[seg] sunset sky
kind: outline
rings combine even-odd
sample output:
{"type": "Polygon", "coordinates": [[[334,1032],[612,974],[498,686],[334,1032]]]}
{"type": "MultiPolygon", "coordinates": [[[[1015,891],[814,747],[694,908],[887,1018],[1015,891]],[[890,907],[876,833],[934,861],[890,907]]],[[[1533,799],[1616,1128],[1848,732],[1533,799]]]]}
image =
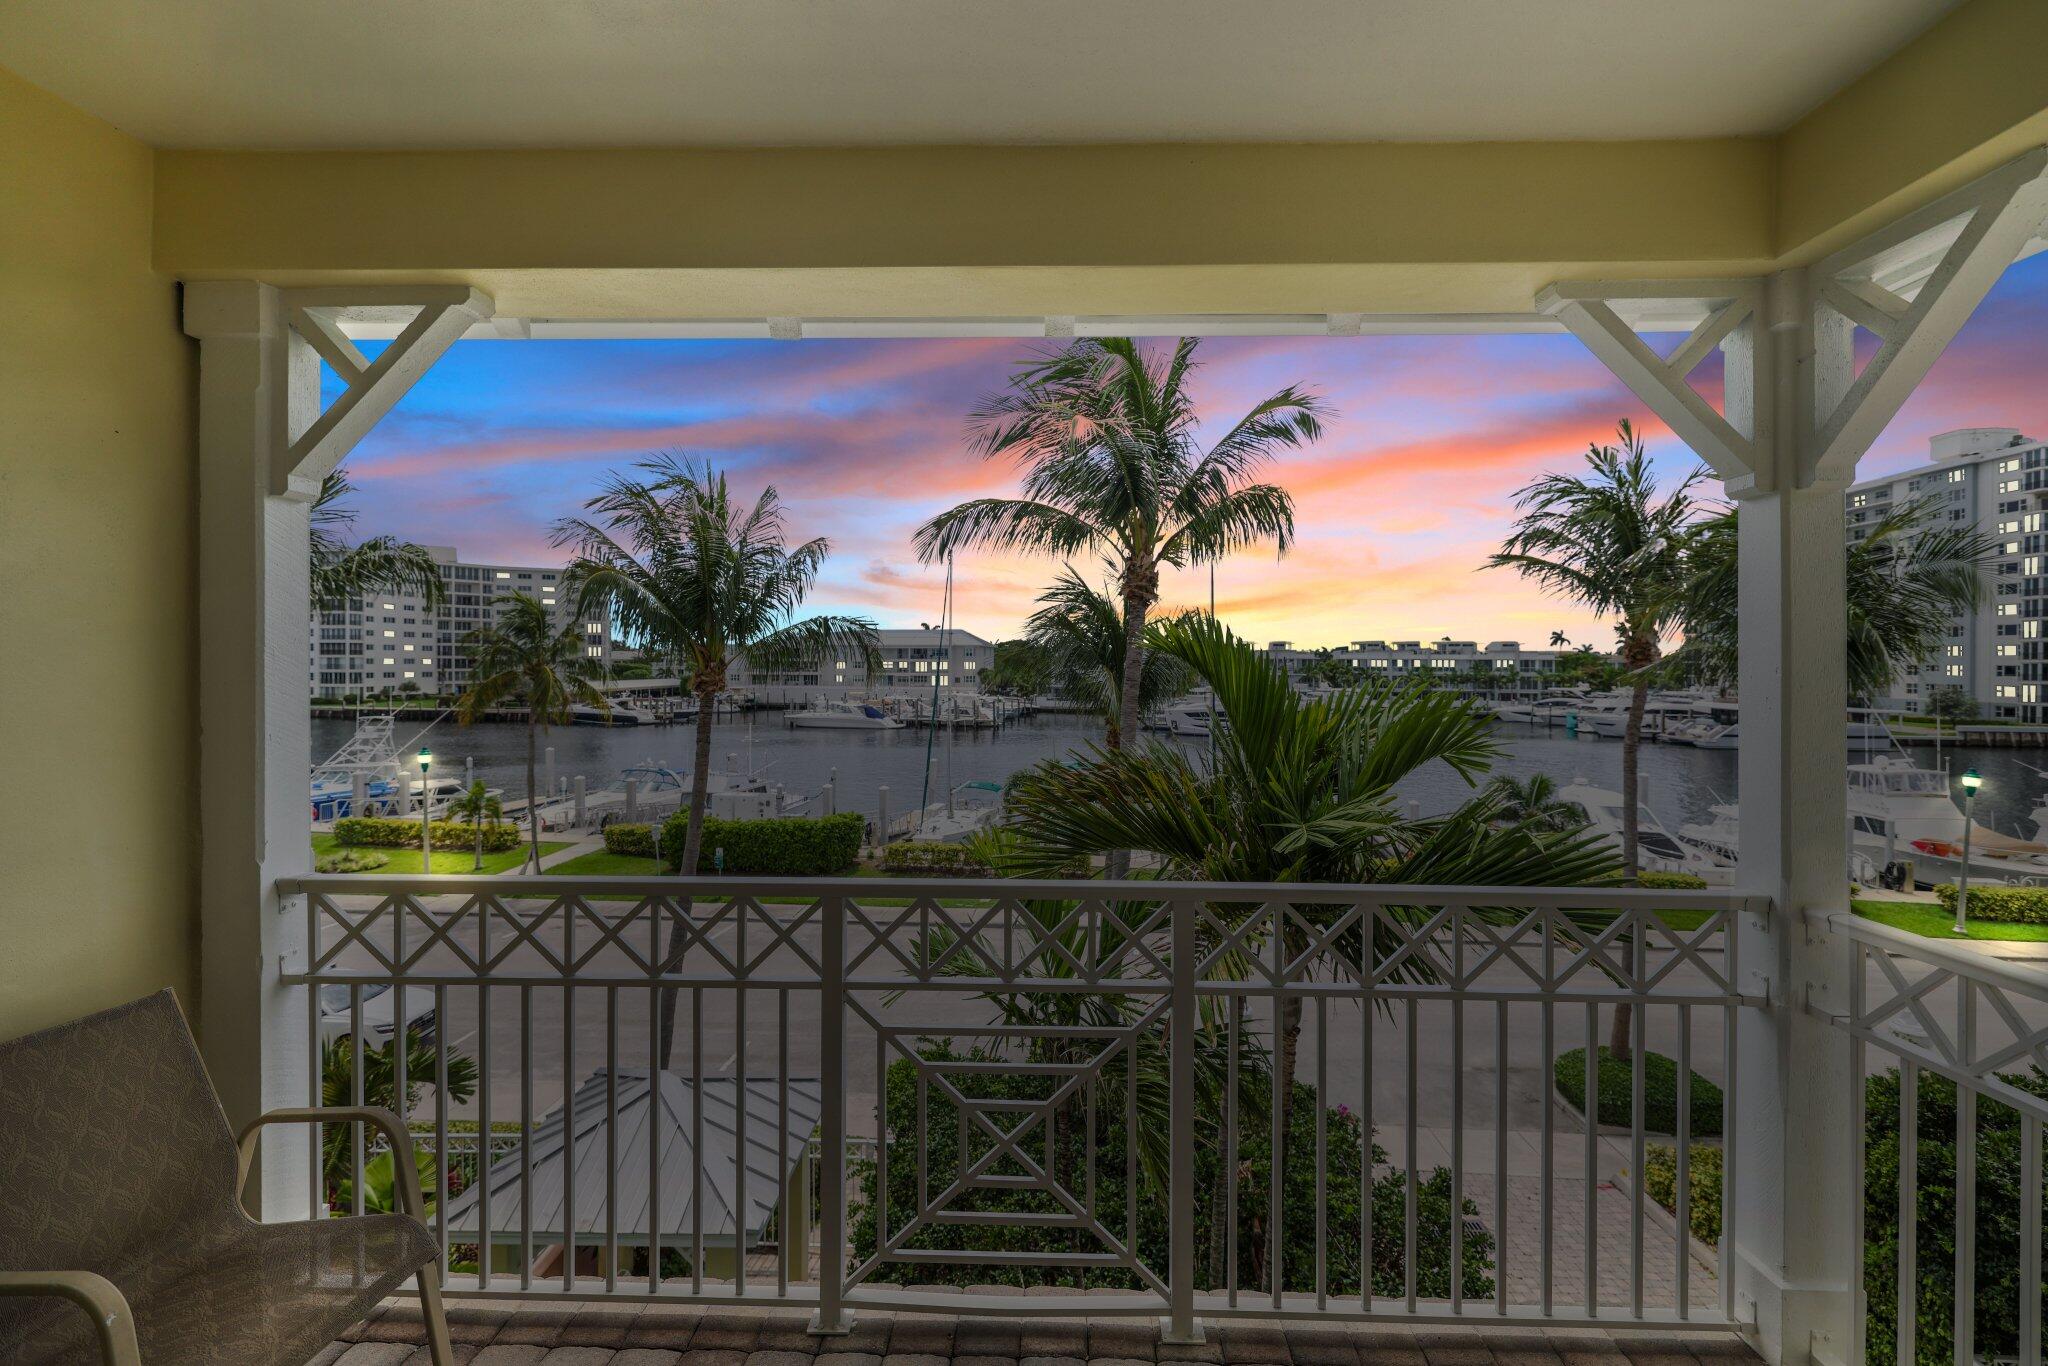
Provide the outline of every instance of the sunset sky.
{"type": "MultiPolygon", "coordinates": [[[[964,414],[1045,342],[1004,340],[460,342],[350,457],[360,535],[381,532],[458,547],[465,559],[557,563],[548,525],[578,507],[607,472],[662,450],[711,459],[748,495],[773,482],[789,506],[794,536],[829,536],[833,552],[814,605],[868,614],[887,627],[937,619],[941,572],[914,559],[911,534],[923,520],[961,499],[1015,491],[1015,468],[968,452],[964,414]]],[[[1478,570],[1511,523],[1513,492],[1538,473],[1576,466],[1589,441],[1608,439],[1622,416],[1643,426],[1664,469],[1688,469],[1694,460],[1571,336],[1218,338],[1203,342],[1195,388],[1206,418],[1223,425],[1268,392],[1293,382],[1315,388],[1336,410],[1320,443],[1283,456],[1267,475],[1295,493],[1299,544],[1282,560],[1267,552],[1232,557],[1218,568],[1218,612],[1247,637],[1322,646],[1361,638],[1479,638],[1545,644],[1552,630],[1605,646],[1609,630],[1504,571],[1478,570]]],[[[1960,426],[2008,426],[2048,434],[2048,254],[2015,265],[1860,467],[1864,477],[1923,462],[1929,435],[1960,426]]],[[[1043,560],[976,554],[958,562],[958,623],[991,639],[1012,634],[1055,568],[1043,560]]],[[[1205,575],[1168,579],[1167,605],[1205,601],[1205,575]]]]}

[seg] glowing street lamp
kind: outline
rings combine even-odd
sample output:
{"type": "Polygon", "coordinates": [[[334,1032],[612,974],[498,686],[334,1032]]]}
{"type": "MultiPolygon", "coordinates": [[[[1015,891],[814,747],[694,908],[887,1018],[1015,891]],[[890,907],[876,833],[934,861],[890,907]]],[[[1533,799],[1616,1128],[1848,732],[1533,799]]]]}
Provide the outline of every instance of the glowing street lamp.
{"type": "Polygon", "coordinates": [[[1966,909],[1973,823],[1973,812],[1975,797],[1984,780],[1973,767],[1964,773],[1959,780],[1965,795],[1965,824],[1961,872],[1958,879],[1955,931],[1959,937],[1966,935],[1966,909]]]}
{"type": "Polygon", "coordinates": [[[428,748],[423,745],[416,754],[421,776],[421,798],[420,807],[422,826],[422,873],[431,873],[431,848],[430,815],[431,790],[429,782],[429,773],[432,756],[428,748]]]}

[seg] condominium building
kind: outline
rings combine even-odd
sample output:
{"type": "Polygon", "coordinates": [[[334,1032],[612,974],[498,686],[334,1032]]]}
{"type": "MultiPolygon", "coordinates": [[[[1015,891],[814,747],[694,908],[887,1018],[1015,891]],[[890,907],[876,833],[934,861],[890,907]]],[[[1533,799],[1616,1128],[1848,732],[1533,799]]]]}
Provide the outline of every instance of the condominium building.
{"type": "MultiPolygon", "coordinates": [[[[1467,686],[1485,685],[1483,690],[1492,693],[1541,692],[1567,652],[1555,649],[1524,649],[1517,640],[1495,640],[1481,646],[1477,641],[1452,639],[1448,636],[1427,642],[1419,640],[1364,640],[1331,649],[1326,656],[1338,666],[1365,676],[1396,678],[1426,676],[1467,686]]],[[[1291,641],[1276,641],[1266,647],[1267,658],[1295,678],[1308,678],[1324,657],[1321,651],[1296,647],[1291,641]]]]}
{"type": "Polygon", "coordinates": [[[1937,688],[1957,686],[1974,699],[1985,716],[2031,722],[2048,719],[2048,698],[2043,698],[2043,621],[2048,618],[2048,577],[2043,574],[2044,512],[2048,512],[2048,444],[2010,428],[1970,428],[1943,433],[1930,439],[1930,463],[1893,475],[1857,483],[1846,492],[1846,536],[1851,544],[1861,540],[1892,511],[1914,503],[1933,503],[1939,525],[1968,524],[1996,537],[1998,547],[1981,607],[1945,622],[1939,654],[1901,671],[1890,696],[1871,700],[1886,710],[1921,712],[1937,688]]]}
{"type": "Polygon", "coordinates": [[[743,658],[728,674],[731,689],[751,694],[756,701],[769,705],[800,703],[814,698],[907,697],[930,694],[936,689],[966,689],[978,692],[980,675],[994,665],[993,643],[962,629],[883,629],[878,632],[879,669],[870,677],[865,661],[852,651],[776,672],[756,670],[743,658]]]}
{"type": "Polygon", "coordinates": [[[544,602],[557,628],[579,625],[585,654],[601,670],[612,662],[612,638],[602,613],[580,619],[563,583],[564,571],[559,567],[464,563],[453,546],[425,547],[438,566],[445,600],[434,610],[417,594],[382,592],[351,599],[333,611],[315,610],[310,632],[309,679],[316,697],[415,691],[429,695],[453,693],[467,686],[473,670],[463,642],[468,633],[497,619],[504,609],[496,601],[516,592],[544,602]]]}

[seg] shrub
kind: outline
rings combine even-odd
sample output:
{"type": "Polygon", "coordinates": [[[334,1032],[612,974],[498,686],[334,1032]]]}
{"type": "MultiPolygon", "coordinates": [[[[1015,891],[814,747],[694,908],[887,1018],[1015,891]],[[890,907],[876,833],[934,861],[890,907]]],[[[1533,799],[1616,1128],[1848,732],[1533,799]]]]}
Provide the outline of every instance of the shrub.
{"type": "Polygon", "coordinates": [[[1709,885],[1703,877],[1688,873],[1650,870],[1639,873],[1635,880],[1635,885],[1642,889],[1703,890],[1709,885]]]}
{"type": "MultiPolygon", "coordinates": [[[[698,872],[715,873],[717,853],[723,849],[725,874],[760,876],[830,876],[854,868],[865,834],[865,819],[857,813],[846,812],[827,817],[750,820],[705,819],[698,872]]],[[[654,853],[649,825],[616,823],[604,828],[605,850],[618,855],[652,857],[654,853]]],[[[676,813],[663,824],[662,853],[669,872],[678,872],[687,834],[687,813],[676,813]]]]}
{"type": "MultiPolygon", "coordinates": [[[[349,817],[335,821],[333,830],[337,843],[344,846],[388,848],[418,848],[422,836],[418,819],[370,817],[349,817]]],[[[430,828],[432,848],[442,851],[467,852],[476,848],[477,827],[469,823],[450,821],[432,821],[430,828]]],[[[521,831],[513,824],[485,824],[482,829],[482,841],[485,852],[500,852],[516,848],[521,843],[521,831]]]]}
{"type": "MultiPolygon", "coordinates": [[[[1688,1220],[1692,1235],[1709,1246],[1717,1246],[1721,1235],[1723,1154],[1718,1147],[1694,1146],[1688,1155],[1688,1220]]],[[[1647,1149],[1641,1180],[1645,1194],[1676,1217],[1677,1150],[1668,1145],[1651,1145],[1647,1149]]]]}
{"type": "MultiPolygon", "coordinates": [[[[2018,1315],[2022,1297],[2019,1270],[2020,1171],[2022,1128],[2017,1110],[1982,1098],[1977,1107],[1975,1358],[1982,1361],[2011,1359],[2019,1353],[2018,1315]]],[[[1923,1068],[1917,1079],[1916,1361],[1923,1366],[1940,1366],[1953,1360],[1957,1109],[1955,1084],[1923,1068]]],[[[1864,1283],[1868,1299],[1867,1360],[1896,1360],[1900,1083],[1896,1069],[1867,1078],[1864,1209],[1864,1283]]],[[[2001,1081],[2048,1099],[2048,1075],[2037,1068],[2026,1074],[2001,1074],[2001,1081]]]]}
{"type": "MultiPolygon", "coordinates": [[[[2048,925],[2048,888],[1990,884],[1971,887],[1967,905],[1967,918],[2006,923],[2048,925]]],[[[1954,915],[1958,894],[1957,885],[1945,882],[1935,888],[1941,904],[1950,915],[1954,915]]]]}
{"type": "MultiPolygon", "coordinates": [[[[1327,1293],[1334,1297],[1360,1293],[1361,1122],[1342,1105],[1324,1111],[1330,1160],[1318,1205],[1315,1132],[1318,1098],[1314,1087],[1297,1082],[1289,1118],[1288,1169],[1283,1175],[1280,1265],[1285,1290],[1312,1292],[1316,1287],[1315,1233],[1319,1206],[1328,1222],[1327,1293]]],[[[1271,1163],[1269,1123],[1249,1101],[1269,1094],[1269,1080],[1245,1080],[1236,1230],[1242,1284],[1259,1284],[1265,1263],[1271,1163]]],[[[870,1277],[890,1282],[1139,1289],[1142,1284],[1125,1268],[884,1261],[870,1277]]],[[[918,1084],[915,1063],[900,1057],[887,1070],[891,1234],[919,1204],[918,1084]]],[[[1099,1251],[1096,1239],[1064,1229],[1012,1224],[931,1224],[910,1237],[905,1247],[1004,1253],[1099,1251]]],[[[1221,1286],[1227,1229],[1215,1228],[1223,1212],[1216,1094],[1208,1090],[1199,1103],[1196,1173],[1198,1284],[1221,1286]]],[[[1449,1171],[1440,1167],[1423,1177],[1416,1188],[1417,1291],[1425,1298],[1448,1298],[1453,1226],[1449,1171]]],[[[1372,1180],[1372,1281],[1376,1295],[1399,1296],[1405,1283],[1407,1173],[1394,1170],[1372,1180]]],[[[1095,1114],[1094,1217],[1121,1240],[1127,1226],[1126,1127],[1121,1103],[1104,1103],[1095,1114]]],[[[942,1091],[931,1088],[922,1132],[927,1178],[933,1194],[946,1188],[959,1168],[959,1122],[942,1091]]],[[[1169,1214],[1165,1197],[1138,1164],[1135,1255],[1156,1270],[1168,1264],[1169,1214]]],[[[1062,1185],[1079,1192],[1085,1184],[1089,1111],[1077,1103],[1055,1122],[1055,1170],[1062,1185]]],[[[1041,1099],[1058,1079],[1010,1072],[950,1073],[977,1100],[1041,1099]]],[[[1483,1298],[1492,1294],[1492,1237],[1459,1221],[1466,1297],[1483,1298]]],[[[982,1189],[955,1203],[955,1208],[1042,1214],[1061,1212],[1050,1196],[1036,1191],[982,1189]]],[[[864,1196],[849,1228],[856,1258],[864,1262],[875,1251],[876,1163],[853,1163],[864,1196]]],[[[1103,1065],[1103,1094],[1121,1098],[1126,1086],[1119,1060],[1103,1065]]],[[[969,1124],[967,1159],[979,1160],[991,1147],[985,1134],[969,1124]]],[[[964,1056],[936,1043],[921,1052],[929,1060],[964,1056]]],[[[1025,1146],[1037,1158],[1045,1149],[1043,1131],[1033,1132],[1025,1146]]],[[[1370,1150],[1376,1167],[1385,1165],[1386,1154],[1375,1143],[1370,1150]]],[[[1477,1216],[1479,1207],[1468,1198],[1462,1212],[1477,1216]]],[[[1140,1066],[1140,1094],[1152,1084],[1140,1066]]]]}
{"type": "MultiPolygon", "coordinates": [[[[1646,1131],[1669,1134],[1677,1132],[1677,1065],[1668,1055],[1644,1052],[1644,1110],[1646,1131]]],[[[1605,1046],[1600,1049],[1598,1079],[1598,1123],[1625,1127],[1631,1124],[1633,1073],[1631,1061],[1611,1055],[1605,1046]]],[[[1716,1084],[1694,1071],[1691,1080],[1690,1134],[1695,1137],[1716,1137],[1722,1133],[1722,1091],[1716,1084]]],[[[1585,1111],[1585,1055],[1582,1047],[1559,1054],[1553,1071],[1558,1090],[1575,1109],[1585,1111]]]]}
{"type": "Polygon", "coordinates": [[[385,867],[389,861],[388,855],[368,850],[343,849],[335,852],[318,856],[315,860],[315,871],[321,873],[353,873],[373,871],[385,867]]]}
{"type": "Polygon", "coordinates": [[[615,855],[651,858],[653,854],[650,825],[642,823],[613,822],[603,828],[603,838],[606,851],[615,855]]]}
{"type": "Polygon", "coordinates": [[[912,876],[991,877],[994,870],[967,845],[933,841],[905,841],[890,844],[883,850],[880,867],[886,872],[912,876]]]}

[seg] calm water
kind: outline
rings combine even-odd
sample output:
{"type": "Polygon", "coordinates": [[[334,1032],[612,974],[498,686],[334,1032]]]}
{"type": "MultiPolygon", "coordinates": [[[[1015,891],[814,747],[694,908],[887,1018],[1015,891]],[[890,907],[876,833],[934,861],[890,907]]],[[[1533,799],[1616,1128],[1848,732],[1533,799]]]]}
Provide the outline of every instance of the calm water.
{"type": "MultiPolygon", "coordinates": [[[[1003,781],[1020,768],[1082,748],[1099,735],[1099,725],[1076,716],[1041,715],[994,730],[934,736],[917,729],[872,733],[789,729],[777,711],[720,719],[714,734],[714,762],[764,775],[797,796],[817,791],[837,770],[840,808],[876,814],[881,786],[888,786],[891,811],[899,816],[919,805],[930,744],[932,801],[941,800],[948,786],[972,780],[1003,781]]],[[[651,762],[687,771],[693,735],[691,726],[623,728],[569,727],[545,732],[541,744],[554,747],[557,776],[585,775],[592,789],[615,784],[622,767],[651,762]]],[[[1647,743],[1640,754],[1646,801],[1668,826],[1710,818],[1709,807],[1738,798],[1736,753],[1647,743]]],[[[2032,836],[2030,812],[2048,791],[2048,779],[2028,765],[2048,770],[2048,751],[1943,748],[1943,760],[1954,775],[1974,765],[1986,780],[1978,801],[1979,819],[2010,834],[2032,836]]],[[[1546,772],[1562,784],[1581,778],[1607,788],[1618,788],[1621,746],[1616,741],[1508,724],[1502,730],[1509,751],[1494,771],[1524,776],[1546,772]]],[[[470,758],[478,776],[513,799],[525,794],[523,727],[485,723],[468,729],[444,721],[427,737],[439,765],[454,773],[470,758]]],[[[1447,769],[1436,767],[1419,773],[1403,786],[1403,795],[1430,814],[1454,806],[1468,789],[1447,769]]],[[[353,724],[336,720],[313,721],[313,759],[323,759],[347,739],[353,724]]],[[[1934,762],[1931,748],[1912,751],[1924,765],[1934,762]]],[[[1202,740],[1171,741],[1200,750],[1202,740]]]]}

